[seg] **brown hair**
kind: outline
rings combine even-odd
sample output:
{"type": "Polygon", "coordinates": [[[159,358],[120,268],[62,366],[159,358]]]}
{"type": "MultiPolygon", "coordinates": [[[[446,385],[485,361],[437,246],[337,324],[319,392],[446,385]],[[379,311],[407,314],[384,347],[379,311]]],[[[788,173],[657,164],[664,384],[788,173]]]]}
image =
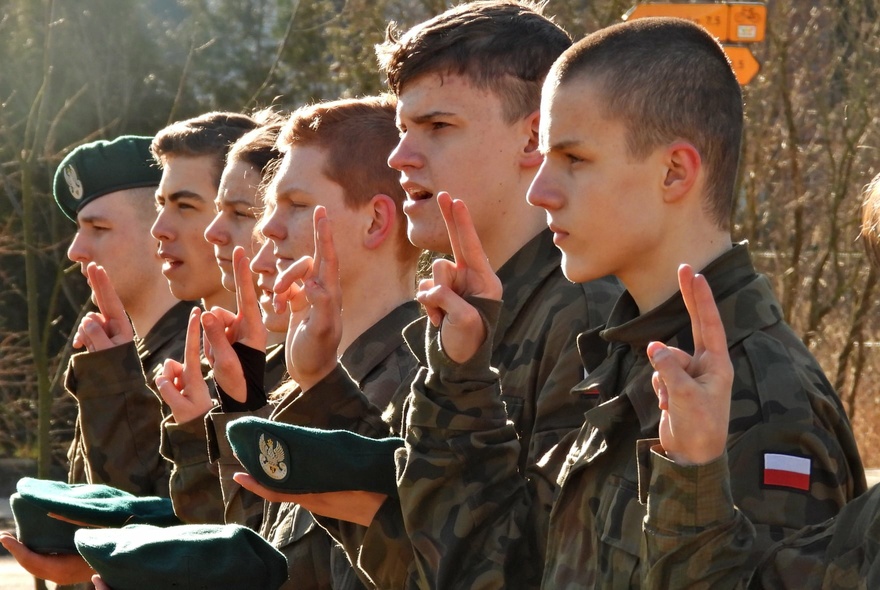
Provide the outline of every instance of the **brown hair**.
{"type": "Polygon", "coordinates": [[[574,79],[587,78],[601,90],[606,116],[625,123],[628,130],[628,147],[631,157],[642,159],[658,146],[677,140],[689,141],[699,152],[707,172],[706,193],[708,214],[721,229],[729,229],[743,127],[743,95],[728,59],[719,43],[704,29],[686,20],[670,18],[646,18],[614,25],[591,34],[568,49],[554,66],[549,83],[559,85],[574,79]]]}
{"type": "Polygon", "coordinates": [[[259,196],[262,200],[278,166],[282,155],[277,146],[277,139],[286,121],[283,116],[267,109],[254,114],[254,118],[261,126],[246,133],[231,146],[226,156],[227,165],[235,161],[243,162],[251,166],[259,172],[260,176],[259,196]]]}
{"type": "Polygon", "coordinates": [[[419,76],[430,73],[463,75],[478,88],[491,91],[501,99],[505,118],[509,123],[521,119],[539,108],[542,83],[553,62],[572,43],[568,34],[541,13],[542,5],[516,0],[484,0],[460,5],[414,27],[401,36],[393,22],[387,27],[385,43],[375,46],[380,67],[386,73],[388,83],[393,92],[399,96],[406,84],[419,76]]]}
{"type": "Polygon", "coordinates": [[[258,127],[259,123],[250,116],[229,112],[211,112],[200,116],[171,124],[157,133],[151,144],[151,150],[156,161],[162,166],[166,158],[173,156],[195,157],[204,156],[214,156],[216,163],[215,186],[219,186],[220,177],[227,152],[233,143],[246,133],[258,127]]]}
{"type": "Polygon", "coordinates": [[[860,236],[871,263],[880,266],[880,173],[865,187],[863,194],[862,220],[860,236]]]}
{"type": "Polygon", "coordinates": [[[354,99],[343,99],[306,106],[294,111],[279,134],[278,147],[282,153],[296,146],[316,147],[326,154],[323,175],[343,188],[346,207],[354,208],[366,205],[376,194],[385,194],[395,202],[399,221],[399,239],[402,243],[402,259],[415,259],[419,252],[406,239],[406,222],[401,208],[406,196],[399,182],[399,173],[387,165],[388,157],[397,144],[399,136],[395,121],[396,99],[389,95],[354,99]]]}

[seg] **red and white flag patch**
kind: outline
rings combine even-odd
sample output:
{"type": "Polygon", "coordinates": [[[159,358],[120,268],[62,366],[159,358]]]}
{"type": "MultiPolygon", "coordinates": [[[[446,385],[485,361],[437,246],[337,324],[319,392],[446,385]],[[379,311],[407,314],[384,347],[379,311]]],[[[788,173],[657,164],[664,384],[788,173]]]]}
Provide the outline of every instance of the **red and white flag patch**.
{"type": "Polygon", "coordinates": [[[810,490],[811,460],[806,457],[774,453],[764,453],[764,470],[763,481],[764,485],[787,487],[806,491],[810,490]]]}

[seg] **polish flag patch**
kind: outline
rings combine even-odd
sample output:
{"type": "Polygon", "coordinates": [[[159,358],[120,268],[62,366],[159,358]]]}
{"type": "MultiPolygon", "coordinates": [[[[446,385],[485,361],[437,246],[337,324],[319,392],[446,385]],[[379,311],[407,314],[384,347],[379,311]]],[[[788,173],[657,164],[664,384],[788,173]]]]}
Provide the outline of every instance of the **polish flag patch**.
{"type": "Polygon", "coordinates": [[[764,468],[763,481],[764,485],[786,487],[806,491],[810,490],[811,460],[806,457],[774,453],[764,453],[764,468]]]}

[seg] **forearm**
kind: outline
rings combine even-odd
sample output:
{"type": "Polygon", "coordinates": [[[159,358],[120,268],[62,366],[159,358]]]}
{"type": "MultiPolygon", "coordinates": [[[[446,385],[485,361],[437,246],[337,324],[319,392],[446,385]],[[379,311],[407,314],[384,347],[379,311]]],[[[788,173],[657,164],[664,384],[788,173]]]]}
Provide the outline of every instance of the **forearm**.
{"type": "Polygon", "coordinates": [[[226,413],[218,410],[210,412],[205,422],[209,441],[208,446],[212,461],[218,469],[220,486],[224,508],[224,519],[227,524],[240,524],[259,531],[262,518],[264,500],[255,494],[242,488],[233,478],[234,473],[243,471],[243,467],[235,456],[226,436],[226,425],[233,420],[245,416],[255,416],[268,419],[272,411],[272,405],[267,405],[257,411],[245,413],[226,413]]]}
{"type": "MultiPolygon", "coordinates": [[[[488,365],[493,334],[491,328],[482,348],[465,364],[455,364],[440,350],[438,330],[430,328],[426,334],[427,367],[421,369],[413,387],[413,400],[405,434],[407,458],[399,478],[399,495],[405,527],[412,541],[419,584],[431,587],[461,587],[480,581],[482,587],[505,587],[508,562],[522,539],[529,502],[525,480],[517,466],[520,449],[519,442],[500,399],[497,375],[488,365]]],[[[487,302],[477,301],[487,326],[494,327],[498,309],[487,302]]]]}
{"type": "Polygon", "coordinates": [[[642,562],[643,587],[660,589],[677,588],[745,588],[755,563],[754,549],[755,529],[746,517],[734,507],[726,454],[710,464],[695,466],[679,466],[666,457],[656,440],[639,441],[640,474],[640,490],[647,490],[647,515],[643,526],[644,540],[642,562]]]}
{"type": "Polygon", "coordinates": [[[76,355],[71,360],[66,383],[68,388],[77,399],[86,478],[88,482],[106,484],[139,495],[168,495],[168,480],[169,466],[159,454],[161,413],[161,405],[156,395],[147,385],[134,343],[129,343],[98,352],[76,355]]]}
{"type": "Polygon", "coordinates": [[[222,524],[224,520],[224,507],[217,469],[210,461],[208,451],[208,442],[203,415],[195,419],[181,424],[175,423],[173,417],[166,418],[163,425],[162,455],[173,464],[170,482],[170,492],[175,512],[182,521],[188,524],[222,524]]]}

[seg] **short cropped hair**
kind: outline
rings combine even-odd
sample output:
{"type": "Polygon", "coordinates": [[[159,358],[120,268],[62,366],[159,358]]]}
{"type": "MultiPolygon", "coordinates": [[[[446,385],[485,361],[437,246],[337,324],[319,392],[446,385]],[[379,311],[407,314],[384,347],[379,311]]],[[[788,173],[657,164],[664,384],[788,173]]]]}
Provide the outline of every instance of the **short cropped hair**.
{"type": "Polygon", "coordinates": [[[264,110],[254,114],[254,118],[261,126],[248,132],[238,139],[230,148],[226,158],[227,165],[234,162],[243,162],[251,166],[260,173],[259,195],[262,199],[280,162],[282,155],[277,146],[278,137],[286,121],[284,117],[277,113],[268,110],[264,110]]]}
{"type": "Polygon", "coordinates": [[[454,74],[466,77],[475,87],[493,92],[501,99],[505,120],[509,123],[522,119],[539,108],[542,83],[553,62],[572,42],[565,31],[541,14],[542,5],[518,0],[481,0],[460,5],[414,27],[401,35],[394,23],[388,25],[385,42],[375,47],[380,67],[386,74],[389,87],[398,97],[409,82],[425,74],[454,74]]]}
{"type": "Polygon", "coordinates": [[[232,144],[247,132],[258,127],[259,123],[253,118],[243,114],[228,112],[211,112],[197,117],[174,123],[161,130],[152,141],[151,150],[156,161],[162,166],[168,157],[177,156],[192,157],[213,156],[216,161],[214,184],[218,187],[227,152],[232,144]]]}
{"type": "Polygon", "coordinates": [[[880,267],[880,173],[865,187],[863,194],[862,220],[860,236],[871,263],[880,267]]]}
{"type": "Polygon", "coordinates": [[[406,226],[401,209],[406,196],[399,182],[399,173],[387,165],[387,159],[398,143],[399,135],[395,122],[396,100],[391,94],[357,99],[344,99],[318,103],[300,108],[293,112],[279,134],[278,147],[282,154],[295,147],[315,147],[325,154],[324,176],[342,187],[346,206],[352,209],[366,205],[376,194],[385,194],[395,202],[399,218],[399,237],[404,244],[405,258],[417,256],[417,251],[406,239],[406,226]]]}
{"type": "Polygon", "coordinates": [[[743,97],[729,60],[718,42],[705,29],[683,19],[667,18],[645,18],[614,25],[590,35],[573,45],[555,64],[548,83],[561,85],[570,80],[587,78],[601,92],[606,116],[626,124],[628,151],[633,158],[642,159],[658,146],[680,140],[690,142],[699,152],[707,172],[706,207],[711,219],[722,229],[729,229],[743,129],[743,97]]]}

